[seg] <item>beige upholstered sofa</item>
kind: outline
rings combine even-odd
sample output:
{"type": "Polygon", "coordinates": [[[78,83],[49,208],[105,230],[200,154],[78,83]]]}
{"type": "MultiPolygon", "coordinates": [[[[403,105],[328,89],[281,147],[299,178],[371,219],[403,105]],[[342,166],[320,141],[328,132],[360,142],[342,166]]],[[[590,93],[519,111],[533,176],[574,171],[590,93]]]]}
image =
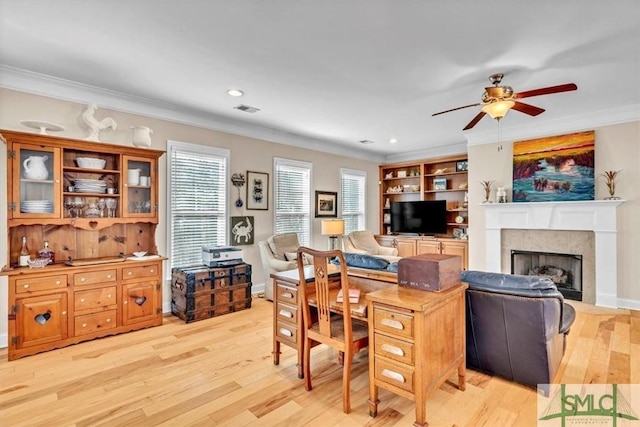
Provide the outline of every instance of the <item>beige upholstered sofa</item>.
{"type": "Polygon", "coordinates": [[[273,279],[269,276],[275,272],[297,269],[297,250],[300,244],[296,233],[293,232],[274,235],[265,240],[258,243],[265,276],[265,298],[273,302],[273,294],[274,290],[273,283],[273,279]]]}
{"type": "Polygon", "coordinates": [[[395,262],[399,260],[398,252],[396,248],[387,247],[379,245],[371,231],[366,230],[362,231],[354,231],[343,237],[343,242],[344,252],[373,255],[374,256],[386,259],[390,262],[395,262]]]}

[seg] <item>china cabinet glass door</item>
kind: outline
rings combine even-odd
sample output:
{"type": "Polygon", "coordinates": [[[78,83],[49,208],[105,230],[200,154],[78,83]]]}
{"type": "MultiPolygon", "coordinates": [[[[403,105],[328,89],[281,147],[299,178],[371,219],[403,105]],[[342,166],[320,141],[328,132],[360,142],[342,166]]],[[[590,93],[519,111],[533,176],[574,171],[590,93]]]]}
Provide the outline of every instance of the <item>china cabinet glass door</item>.
{"type": "Polygon", "coordinates": [[[155,160],[128,156],[124,156],[123,184],[122,211],[124,216],[129,217],[155,217],[157,214],[156,197],[156,165],[155,160]]]}
{"type": "Polygon", "coordinates": [[[14,144],[13,164],[13,218],[59,218],[61,213],[60,202],[60,189],[61,184],[60,173],[60,149],[53,147],[44,147],[39,145],[19,144],[14,144]]]}

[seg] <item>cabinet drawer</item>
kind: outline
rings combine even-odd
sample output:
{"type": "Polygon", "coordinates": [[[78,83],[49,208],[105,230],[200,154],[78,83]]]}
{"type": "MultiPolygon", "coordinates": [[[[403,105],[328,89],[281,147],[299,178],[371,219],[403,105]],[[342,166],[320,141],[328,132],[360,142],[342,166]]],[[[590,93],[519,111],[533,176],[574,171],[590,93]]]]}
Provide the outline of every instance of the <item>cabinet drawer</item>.
{"type": "Polygon", "coordinates": [[[282,301],[297,306],[298,298],[297,294],[298,290],[294,288],[277,285],[276,288],[276,301],[282,301]]]}
{"type": "Polygon", "coordinates": [[[67,275],[57,275],[51,276],[17,279],[16,278],[15,284],[16,288],[15,291],[17,294],[24,293],[55,289],[63,289],[67,287],[67,275]]]}
{"type": "Polygon", "coordinates": [[[375,334],[375,348],[374,350],[376,355],[379,355],[413,366],[415,365],[414,358],[414,345],[410,342],[397,339],[379,334],[375,334]]]}
{"type": "Polygon", "coordinates": [[[123,280],[142,278],[146,278],[158,276],[159,272],[158,264],[153,263],[141,266],[131,267],[127,267],[123,268],[123,280]]]}
{"type": "Polygon", "coordinates": [[[106,287],[75,292],[74,297],[74,307],[76,311],[92,309],[114,305],[116,304],[116,286],[111,287],[106,287]]]}
{"type": "Polygon", "coordinates": [[[414,319],[413,315],[398,312],[385,308],[374,306],[374,327],[376,330],[383,331],[398,336],[413,339],[414,333],[414,319]]]}
{"type": "Polygon", "coordinates": [[[375,379],[400,388],[410,392],[414,392],[414,368],[411,366],[391,361],[389,361],[376,357],[375,362],[375,379]]]}
{"type": "Polygon", "coordinates": [[[290,324],[287,322],[283,322],[279,320],[276,323],[276,329],[275,334],[276,332],[277,337],[281,339],[281,341],[290,343],[294,345],[298,345],[297,338],[297,328],[294,324],[290,324]]]}
{"type": "Polygon", "coordinates": [[[286,304],[276,301],[276,319],[295,324],[299,323],[298,322],[298,311],[297,306],[290,305],[286,304]]]}
{"type": "Polygon", "coordinates": [[[116,310],[105,311],[97,313],[78,316],[75,317],[75,336],[83,335],[105,330],[113,329],[117,326],[116,317],[116,310]]]}
{"type": "Polygon", "coordinates": [[[74,274],[74,286],[83,285],[89,285],[102,283],[109,282],[115,282],[117,279],[116,269],[105,270],[84,272],[74,274]]]}

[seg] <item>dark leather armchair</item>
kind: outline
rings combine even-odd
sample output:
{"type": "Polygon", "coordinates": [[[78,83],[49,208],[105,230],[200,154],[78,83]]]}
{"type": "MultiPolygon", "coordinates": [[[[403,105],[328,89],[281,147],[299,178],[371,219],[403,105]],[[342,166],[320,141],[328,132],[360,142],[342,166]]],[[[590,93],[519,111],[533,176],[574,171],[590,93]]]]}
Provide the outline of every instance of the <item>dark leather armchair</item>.
{"type": "MultiPolygon", "coordinates": [[[[529,386],[535,387],[539,384],[551,384],[565,352],[566,337],[575,318],[575,309],[564,302],[563,297],[552,281],[535,276],[523,276],[475,271],[462,271],[461,280],[469,284],[466,294],[466,347],[467,367],[478,370],[529,386]]],[[[544,394],[548,394],[548,386],[539,386],[544,394]]]]}

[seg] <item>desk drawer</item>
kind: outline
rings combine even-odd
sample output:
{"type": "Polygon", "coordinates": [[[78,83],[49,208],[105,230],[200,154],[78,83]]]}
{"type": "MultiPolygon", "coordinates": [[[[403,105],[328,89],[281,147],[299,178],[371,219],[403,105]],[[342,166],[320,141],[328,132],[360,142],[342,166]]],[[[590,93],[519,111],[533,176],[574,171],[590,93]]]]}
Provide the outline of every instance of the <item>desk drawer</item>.
{"type": "Polygon", "coordinates": [[[382,331],[401,337],[405,337],[411,339],[414,337],[414,316],[410,314],[398,312],[387,308],[374,305],[374,311],[373,315],[374,323],[374,328],[377,330],[382,331]]]}
{"type": "Polygon", "coordinates": [[[297,307],[292,305],[286,304],[276,301],[276,319],[279,320],[295,324],[298,324],[298,311],[297,307]]]}
{"type": "Polygon", "coordinates": [[[378,357],[375,358],[375,379],[400,388],[409,392],[414,392],[414,369],[412,366],[406,365],[378,357]]]}
{"type": "Polygon", "coordinates": [[[294,288],[278,285],[276,287],[276,293],[275,297],[277,301],[281,301],[297,306],[298,304],[298,289],[294,288]]]}
{"type": "Polygon", "coordinates": [[[281,341],[285,342],[298,346],[297,333],[297,327],[296,325],[278,320],[276,322],[276,330],[275,332],[277,336],[281,341]]]}
{"type": "Polygon", "coordinates": [[[413,366],[415,365],[414,347],[413,343],[397,339],[376,333],[374,338],[375,344],[375,354],[379,355],[413,366]]]}

